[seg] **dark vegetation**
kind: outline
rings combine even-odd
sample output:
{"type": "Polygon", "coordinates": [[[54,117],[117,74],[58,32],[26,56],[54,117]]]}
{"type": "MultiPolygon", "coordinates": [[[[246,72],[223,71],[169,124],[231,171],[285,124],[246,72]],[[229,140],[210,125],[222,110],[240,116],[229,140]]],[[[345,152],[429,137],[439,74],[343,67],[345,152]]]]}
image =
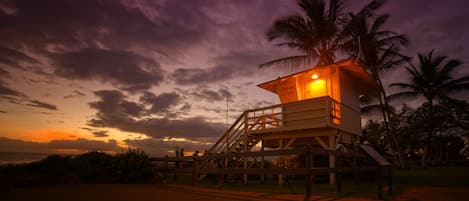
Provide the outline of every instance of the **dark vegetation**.
{"type": "Polygon", "coordinates": [[[80,155],[72,156],[51,155],[44,159],[39,161],[26,164],[10,165],[0,167],[0,184],[17,187],[21,187],[39,185],[64,184],[95,183],[150,183],[154,181],[154,173],[153,166],[148,156],[142,150],[130,150],[113,155],[98,151],[91,151],[80,155]]]}
{"type": "Polygon", "coordinates": [[[455,99],[454,95],[469,91],[469,75],[459,73],[463,65],[461,61],[444,55],[436,55],[432,49],[428,54],[418,53],[415,59],[402,53],[409,42],[407,36],[384,28],[391,15],[379,12],[387,0],[372,0],[356,13],[347,11],[346,4],[353,1],[339,0],[299,0],[298,5],[303,12],[279,18],[273,22],[266,35],[268,41],[276,41],[278,46],[286,46],[298,51],[301,54],[273,60],[260,65],[260,67],[305,67],[313,65],[326,65],[339,61],[336,55],[343,54],[345,59],[353,59],[359,61],[377,83],[378,91],[363,95],[360,99],[362,107],[362,113],[374,114],[374,121],[369,121],[365,129],[368,141],[379,149],[382,154],[390,154],[395,165],[401,168],[405,168],[409,165],[413,165],[412,161],[420,160],[420,166],[447,164],[448,161],[469,158],[468,138],[469,134],[469,108],[467,102],[455,99]],[[384,81],[392,70],[404,70],[403,79],[389,86],[400,88],[397,93],[390,95],[384,81]],[[400,107],[404,98],[411,98],[415,101],[421,99],[422,105],[412,108],[407,105],[400,107]]]}

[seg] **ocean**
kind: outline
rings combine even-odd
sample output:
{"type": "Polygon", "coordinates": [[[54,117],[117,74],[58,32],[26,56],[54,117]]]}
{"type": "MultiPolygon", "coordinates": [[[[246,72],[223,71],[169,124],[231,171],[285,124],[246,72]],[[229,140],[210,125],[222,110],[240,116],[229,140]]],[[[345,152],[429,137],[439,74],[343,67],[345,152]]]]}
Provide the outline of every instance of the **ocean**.
{"type": "Polygon", "coordinates": [[[46,158],[46,157],[51,154],[39,153],[31,153],[13,152],[0,152],[0,165],[13,164],[17,164],[28,163],[41,160],[42,159],[46,158]]]}

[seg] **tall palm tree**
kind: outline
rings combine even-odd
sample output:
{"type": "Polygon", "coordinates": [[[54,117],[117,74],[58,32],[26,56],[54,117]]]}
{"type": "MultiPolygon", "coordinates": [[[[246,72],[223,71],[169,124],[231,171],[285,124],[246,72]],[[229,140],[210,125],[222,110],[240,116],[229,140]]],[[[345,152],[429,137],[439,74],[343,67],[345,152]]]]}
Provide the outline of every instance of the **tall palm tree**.
{"type": "MultiPolygon", "coordinates": [[[[398,140],[394,132],[389,127],[389,121],[391,118],[390,106],[388,102],[386,93],[381,76],[382,72],[392,69],[408,60],[409,58],[399,53],[399,47],[404,46],[409,42],[405,35],[395,33],[395,32],[387,30],[382,30],[382,28],[390,16],[386,14],[372,18],[368,16],[371,15],[363,10],[357,14],[350,14],[350,21],[347,30],[351,32],[352,37],[348,41],[344,43],[343,47],[350,55],[354,55],[359,58],[361,62],[368,70],[376,81],[380,89],[376,96],[379,102],[379,108],[382,114],[386,134],[391,141],[389,143],[394,157],[394,151],[397,151],[397,158],[401,167],[404,168],[404,160],[402,151],[398,145],[398,140]]],[[[383,4],[379,4],[379,7],[383,4]]]]}
{"type": "MultiPolygon", "coordinates": [[[[344,0],[329,0],[327,4],[325,0],[299,0],[298,3],[304,14],[296,14],[280,18],[274,22],[266,34],[269,41],[278,40],[282,41],[276,45],[281,46],[286,46],[297,50],[303,54],[285,57],[273,60],[260,65],[260,67],[271,66],[275,64],[308,64],[317,59],[319,65],[331,64],[335,61],[337,51],[345,51],[345,42],[349,40],[352,36],[352,32],[350,23],[350,16],[344,10],[344,0]]],[[[383,5],[384,0],[373,0],[363,7],[357,14],[359,16],[364,16],[368,17],[372,16],[374,11],[383,5]]]]}
{"type": "Polygon", "coordinates": [[[303,63],[318,59],[320,65],[330,64],[334,62],[336,52],[339,48],[340,44],[343,39],[342,27],[346,22],[346,16],[343,10],[343,0],[330,0],[327,9],[325,0],[299,0],[298,4],[305,14],[296,14],[284,17],[275,21],[268,31],[267,36],[269,41],[280,39],[282,40],[277,46],[287,46],[298,50],[304,54],[286,57],[267,62],[261,65],[261,67],[268,66],[274,64],[289,62],[299,63],[303,63]]]}
{"type": "Polygon", "coordinates": [[[469,90],[469,75],[462,76],[459,78],[453,78],[456,68],[461,66],[462,62],[454,59],[450,59],[446,56],[433,56],[433,50],[426,55],[418,54],[418,65],[416,66],[412,64],[408,67],[405,68],[410,75],[410,80],[407,82],[400,82],[391,84],[390,86],[399,87],[406,90],[395,94],[391,96],[403,98],[423,96],[426,100],[429,106],[428,109],[428,131],[425,142],[424,150],[424,154],[422,158],[422,165],[424,168],[430,151],[432,135],[433,135],[433,106],[435,100],[448,99],[450,94],[465,90],[469,90]]]}

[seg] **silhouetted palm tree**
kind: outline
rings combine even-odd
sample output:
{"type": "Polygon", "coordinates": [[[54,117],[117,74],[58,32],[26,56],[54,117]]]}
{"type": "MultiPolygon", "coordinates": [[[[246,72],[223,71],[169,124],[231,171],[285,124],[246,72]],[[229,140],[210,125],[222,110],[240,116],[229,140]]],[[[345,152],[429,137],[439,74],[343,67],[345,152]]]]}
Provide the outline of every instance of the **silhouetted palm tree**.
{"type": "Polygon", "coordinates": [[[418,54],[418,66],[411,64],[406,69],[411,76],[408,82],[393,83],[389,86],[399,87],[406,90],[405,91],[392,95],[392,97],[399,97],[403,98],[423,96],[429,104],[428,119],[428,133],[425,141],[424,154],[422,161],[422,166],[425,167],[429,152],[430,152],[431,140],[433,132],[433,100],[444,99],[449,98],[449,95],[455,92],[459,92],[465,90],[469,90],[469,75],[466,75],[459,78],[454,78],[454,73],[457,67],[458,67],[462,64],[459,60],[450,59],[448,60],[447,56],[433,56],[433,50],[426,55],[418,54]]]}
{"type": "MultiPolygon", "coordinates": [[[[266,34],[269,41],[278,40],[282,41],[277,46],[286,46],[297,50],[303,54],[276,59],[260,65],[262,67],[282,63],[292,63],[296,64],[305,63],[309,63],[314,60],[318,59],[318,65],[324,65],[334,63],[337,51],[347,51],[345,44],[349,39],[353,39],[351,35],[353,31],[350,22],[350,16],[344,12],[344,0],[330,0],[327,4],[325,0],[299,0],[298,4],[305,14],[296,14],[280,18],[274,22],[266,34]]],[[[358,12],[357,16],[364,16],[369,17],[373,15],[373,11],[380,7],[385,2],[382,0],[373,0],[358,12]]]]}
{"type": "MultiPolygon", "coordinates": [[[[379,90],[377,96],[379,103],[378,107],[382,113],[386,134],[391,140],[389,143],[392,149],[391,151],[394,157],[394,149],[397,153],[400,166],[404,169],[404,161],[401,148],[399,148],[397,139],[394,132],[390,130],[388,124],[391,117],[390,107],[388,103],[386,93],[380,73],[384,71],[392,69],[408,60],[409,58],[399,53],[399,47],[406,45],[408,42],[407,36],[387,30],[382,30],[383,26],[390,17],[386,14],[377,16],[376,18],[370,18],[368,13],[363,13],[363,11],[356,14],[350,14],[350,21],[348,27],[351,32],[352,38],[345,43],[343,47],[350,54],[360,58],[360,62],[366,67],[376,81],[379,87],[379,90]],[[370,24],[370,19],[373,19],[370,24]]],[[[382,5],[382,0],[381,2],[378,7],[382,5]]]]}
{"type": "Polygon", "coordinates": [[[274,60],[261,65],[260,67],[285,62],[293,62],[300,63],[313,60],[319,58],[319,64],[330,64],[334,62],[335,57],[335,53],[338,49],[343,39],[342,27],[346,22],[346,16],[343,10],[343,0],[330,0],[328,9],[325,0],[300,0],[298,4],[305,14],[296,14],[280,18],[274,22],[267,34],[268,40],[271,41],[278,39],[284,40],[276,45],[283,46],[287,46],[298,50],[305,54],[294,56],[286,57],[274,60]]]}

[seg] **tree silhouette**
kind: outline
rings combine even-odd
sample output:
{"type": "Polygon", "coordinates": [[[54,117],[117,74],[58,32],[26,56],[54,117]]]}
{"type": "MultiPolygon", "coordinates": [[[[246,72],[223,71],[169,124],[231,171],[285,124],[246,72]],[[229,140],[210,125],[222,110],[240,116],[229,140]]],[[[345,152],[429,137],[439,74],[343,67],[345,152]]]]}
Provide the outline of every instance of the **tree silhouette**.
{"type": "Polygon", "coordinates": [[[343,10],[343,0],[330,0],[327,9],[325,0],[300,0],[298,3],[304,14],[295,14],[277,19],[270,28],[267,33],[267,37],[269,41],[281,39],[283,41],[277,44],[279,46],[286,46],[298,50],[305,54],[286,57],[267,62],[261,65],[261,67],[288,62],[292,62],[297,64],[304,63],[309,63],[315,59],[319,59],[318,65],[330,64],[334,62],[336,51],[340,48],[341,42],[345,36],[342,28],[347,21],[346,16],[343,10]]]}
{"type": "Polygon", "coordinates": [[[410,75],[410,80],[407,82],[394,83],[389,86],[398,87],[406,90],[390,96],[393,98],[405,98],[423,96],[429,105],[428,110],[428,133],[425,141],[424,154],[422,158],[422,166],[425,167],[430,150],[433,131],[433,110],[434,100],[448,99],[450,94],[465,90],[469,90],[469,75],[466,75],[459,78],[454,78],[453,76],[457,67],[461,66],[461,62],[454,59],[450,59],[446,56],[433,56],[433,50],[426,55],[418,54],[418,62],[417,66],[410,64],[411,65],[405,68],[410,75]]]}
{"type": "Polygon", "coordinates": [[[408,40],[406,36],[387,30],[382,30],[382,28],[390,16],[386,14],[380,15],[374,18],[371,18],[373,10],[383,5],[384,1],[380,1],[375,3],[374,9],[363,9],[357,14],[350,14],[349,30],[353,38],[346,42],[343,47],[351,55],[359,58],[360,62],[366,67],[376,81],[379,88],[378,94],[375,94],[379,102],[379,105],[368,105],[365,110],[374,111],[369,108],[375,108],[379,110],[383,116],[385,132],[389,137],[391,151],[395,157],[394,150],[397,152],[399,164],[404,169],[404,160],[402,151],[399,147],[395,134],[389,127],[389,121],[392,117],[391,107],[388,102],[386,92],[382,82],[381,73],[394,68],[408,60],[409,58],[399,53],[399,48],[407,44],[408,40]]]}

